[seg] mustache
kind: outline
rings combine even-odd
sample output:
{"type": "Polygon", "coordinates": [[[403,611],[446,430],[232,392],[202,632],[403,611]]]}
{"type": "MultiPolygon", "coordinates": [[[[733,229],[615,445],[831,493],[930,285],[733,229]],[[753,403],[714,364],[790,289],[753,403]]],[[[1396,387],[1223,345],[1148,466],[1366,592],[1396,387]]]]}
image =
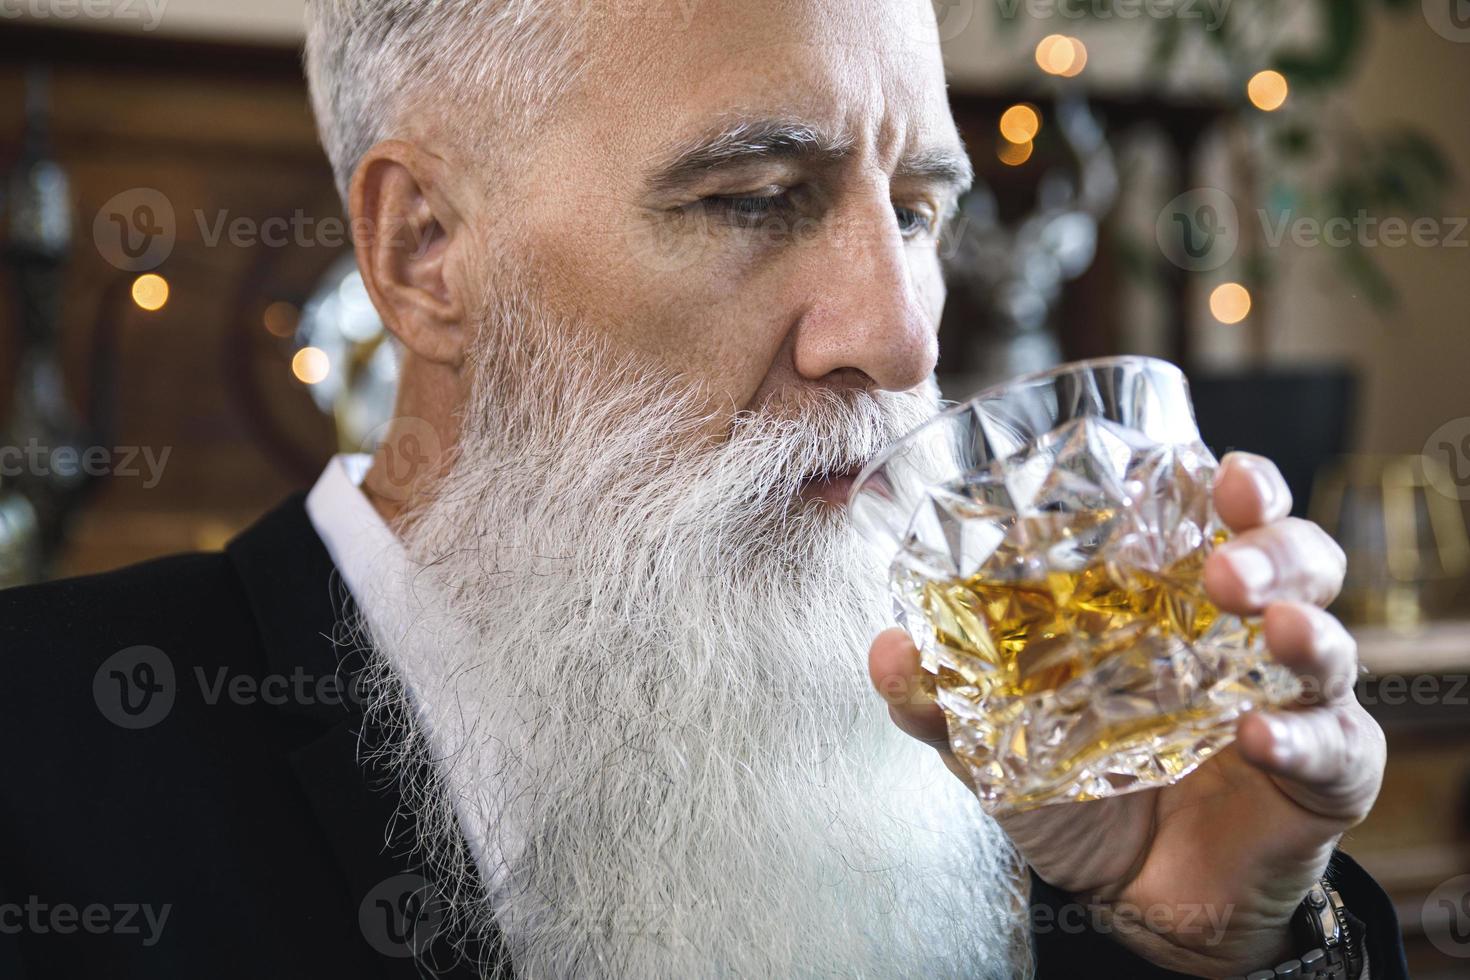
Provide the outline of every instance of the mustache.
{"type": "Polygon", "coordinates": [[[938,394],[932,385],[901,392],[823,389],[789,394],[777,401],[769,401],[758,411],[739,412],[730,422],[728,438],[722,450],[746,465],[755,467],[771,486],[793,490],[811,479],[827,475],[858,471],[883,450],[929,419],[939,408],[938,394]]]}

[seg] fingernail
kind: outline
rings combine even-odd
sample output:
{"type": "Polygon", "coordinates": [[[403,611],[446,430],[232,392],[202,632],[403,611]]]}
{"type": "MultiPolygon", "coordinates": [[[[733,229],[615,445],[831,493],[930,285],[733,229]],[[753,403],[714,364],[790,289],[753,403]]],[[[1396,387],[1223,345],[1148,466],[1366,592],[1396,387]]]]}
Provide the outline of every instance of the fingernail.
{"type": "Polygon", "coordinates": [[[1248,602],[1259,603],[1264,599],[1266,592],[1274,582],[1276,574],[1274,564],[1266,553],[1258,548],[1249,545],[1223,549],[1224,557],[1246,590],[1248,602]]]}
{"type": "Polygon", "coordinates": [[[1262,514],[1273,515],[1277,513],[1276,508],[1282,496],[1282,488],[1277,478],[1257,459],[1243,456],[1241,465],[1245,468],[1256,487],[1262,502],[1262,514]]]}
{"type": "Polygon", "coordinates": [[[1290,728],[1285,722],[1277,718],[1267,717],[1266,721],[1272,740],[1271,756],[1278,765],[1285,765],[1291,762],[1295,754],[1290,728]]]}

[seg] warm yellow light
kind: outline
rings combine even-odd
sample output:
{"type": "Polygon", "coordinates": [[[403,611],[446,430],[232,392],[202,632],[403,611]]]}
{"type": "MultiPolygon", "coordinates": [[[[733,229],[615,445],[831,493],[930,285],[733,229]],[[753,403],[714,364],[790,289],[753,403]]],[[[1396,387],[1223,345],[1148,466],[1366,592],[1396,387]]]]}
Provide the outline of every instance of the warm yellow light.
{"type": "Polygon", "coordinates": [[[1251,294],[1242,284],[1232,282],[1220,285],[1211,293],[1210,300],[1211,313],[1221,323],[1231,325],[1239,323],[1249,315],[1252,305],[1251,294]]]}
{"type": "Polygon", "coordinates": [[[1081,73],[1087,62],[1087,52],[1084,44],[1076,38],[1058,34],[1052,34],[1042,39],[1037,45],[1035,56],[1038,66],[1047,73],[1064,77],[1074,77],[1081,73]]]}
{"type": "Polygon", "coordinates": [[[1252,105],[1263,111],[1273,111],[1284,105],[1289,93],[1289,86],[1285,77],[1279,72],[1272,70],[1257,72],[1248,82],[1247,93],[1252,105]]]}
{"type": "Polygon", "coordinates": [[[1068,68],[1060,73],[1065,77],[1074,77],[1080,74],[1087,64],[1088,58],[1088,52],[1083,42],[1075,38],[1068,39],[1071,48],[1072,56],[1071,62],[1068,68]]]}
{"type": "Polygon", "coordinates": [[[295,306],[287,302],[279,301],[269,305],[263,313],[263,322],[266,330],[275,336],[283,338],[290,336],[295,329],[299,318],[299,312],[295,306]]]}
{"type": "Polygon", "coordinates": [[[1030,141],[1019,143],[1002,140],[997,150],[997,156],[1002,163],[1011,166],[1019,166],[1027,162],[1032,156],[1034,149],[1034,144],[1030,141]]]}
{"type": "Polygon", "coordinates": [[[168,301],[170,290],[168,282],[160,275],[150,273],[139,276],[133,283],[131,293],[133,300],[138,307],[146,311],[153,312],[162,309],[168,301]]]}
{"type": "Polygon", "coordinates": [[[1000,132],[1004,139],[1014,144],[1024,144],[1033,140],[1039,132],[1041,122],[1039,114],[1034,107],[1026,104],[1018,104],[1007,109],[1000,119],[999,124],[1000,132]]]}
{"type": "Polygon", "coordinates": [[[296,353],[292,361],[292,371],[295,377],[304,384],[313,385],[322,382],[330,374],[330,362],[326,353],[319,348],[311,347],[304,347],[296,353]]]}

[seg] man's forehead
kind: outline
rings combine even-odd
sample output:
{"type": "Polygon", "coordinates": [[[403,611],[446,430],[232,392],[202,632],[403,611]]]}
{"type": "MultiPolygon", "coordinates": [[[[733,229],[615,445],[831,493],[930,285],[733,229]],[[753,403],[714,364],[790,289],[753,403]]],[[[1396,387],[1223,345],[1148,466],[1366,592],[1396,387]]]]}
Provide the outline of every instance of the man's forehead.
{"type": "Polygon", "coordinates": [[[926,0],[844,0],[838,3],[827,0],[702,0],[686,27],[638,31],[636,17],[603,36],[583,78],[601,91],[588,94],[605,97],[620,88],[622,99],[651,116],[678,117],[680,135],[690,139],[710,136],[709,129],[728,120],[793,119],[825,133],[853,135],[903,117],[915,117],[903,127],[949,125],[947,92],[941,53],[933,38],[933,14],[926,0]]]}

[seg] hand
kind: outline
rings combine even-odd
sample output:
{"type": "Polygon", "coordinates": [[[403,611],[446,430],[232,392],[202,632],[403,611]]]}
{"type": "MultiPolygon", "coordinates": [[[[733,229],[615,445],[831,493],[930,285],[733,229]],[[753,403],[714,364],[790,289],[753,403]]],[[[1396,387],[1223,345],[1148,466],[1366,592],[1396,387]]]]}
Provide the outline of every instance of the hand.
{"type": "MultiPolygon", "coordinates": [[[[1303,696],[1287,709],[1251,712],[1239,719],[1236,741],[1175,785],[1087,803],[1053,805],[999,819],[1002,826],[1041,878],[1111,916],[1116,939],[1159,966],[1193,975],[1220,976],[1268,967],[1300,953],[1291,942],[1289,920],[1312,884],[1320,877],[1341,833],[1366,817],[1379,791],[1385,760],[1383,732],[1355,699],[1356,645],[1342,624],[1323,610],[1341,586],[1346,561],[1340,548],[1318,526],[1288,517],[1291,496],[1276,466],[1261,457],[1233,453],[1223,460],[1213,493],[1217,513],[1236,535],[1210,557],[1203,572],[1207,594],[1220,608],[1240,614],[1264,614],[1264,634],[1271,655],[1303,680],[1303,696]]],[[[920,670],[918,652],[903,630],[889,630],[876,638],[869,655],[871,676],[880,693],[910,689],[920,670]]],[[[949,753],[946,722],[940,709],[926,698],[890,698],[890,715],[903,731],[934,746],[957,776],[969,782],[962,764],[949,753]]]]}

